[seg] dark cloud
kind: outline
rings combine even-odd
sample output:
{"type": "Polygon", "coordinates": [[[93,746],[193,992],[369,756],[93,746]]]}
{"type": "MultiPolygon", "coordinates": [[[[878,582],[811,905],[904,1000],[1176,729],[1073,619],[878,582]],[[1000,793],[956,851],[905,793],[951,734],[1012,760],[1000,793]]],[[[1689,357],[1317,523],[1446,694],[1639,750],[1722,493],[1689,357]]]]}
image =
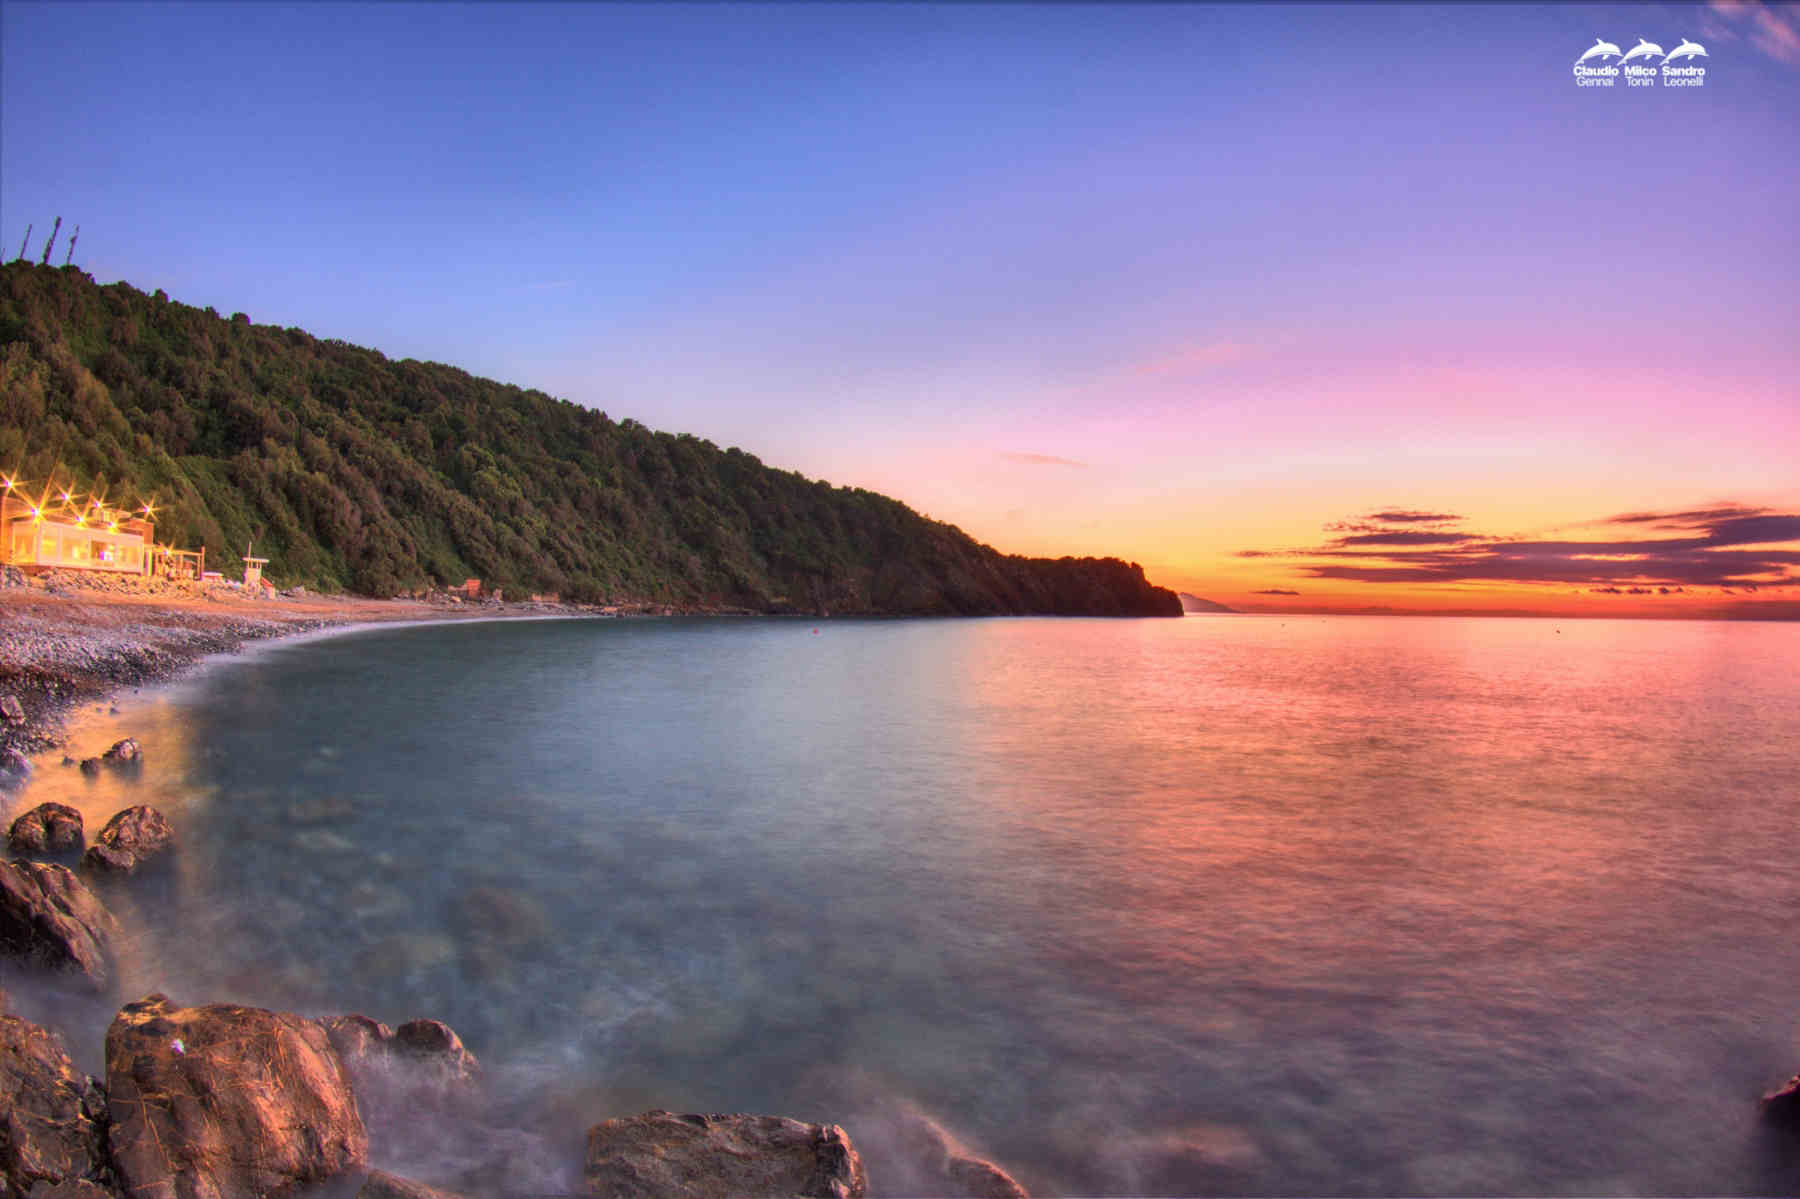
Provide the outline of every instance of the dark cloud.
{"type": "Polygon", "coordinates": [[[1294,590],[1283,589],[1277,588],[1273,588],[1255,591],[1253,594],[1278,596],[1298,596],[1301,592],[1294,590]]]}
{"type": "Polygon", "coordinates": [[[1406,524],[1415,523],[1446,523],[1463,521],[1464,517],[1460,515],[1400,509],[1388,509],[1366,515],[1364,519],[1377,522],[1406,524]]]}
{"type": "Polygon", "coordinates": [[[1399,530],[1395,531],[1372,532],[1338,538],[1329,544],[1338,547],[1364,545],[1411,545],[1456,544],[1489,539],[1473,534],[1450,532],[1436,532],[1399,530]]]}
{"type": "Polygon", "coordinates": [[[1771,510],[1764,508],[1754,508],[1732,503],[1708,508],[1662,513],[1628,513],[1608,518],[1604,523],[1633,524],[1658,524],[1670,527],[1702,527],[1716,521],[1734,517],[1762,515],[1771,510]]]}
{"type": "Polygon", "coordinates": [[[1701,587],[1747,589],[1800,586],[1800,515],[1722,502],[1709,507],[1665,512],[1628,513],[1594,523],[1682,535],[1608,539],[1507,540],[1480,533],[1371,526],[1371,518],[1418,517],[1417,523],[1457,519],[1436,514],[1387,512],[1325,526],[1327,531],[1345,533],[1316,547],[1283,551],[1245,550],[1238,556],[1310,559],[1300,564],[1312,577],[1375,583],[1415,584],[1484,582],[1574,585],[1604,594],[1670,595],[1701,587]]]}

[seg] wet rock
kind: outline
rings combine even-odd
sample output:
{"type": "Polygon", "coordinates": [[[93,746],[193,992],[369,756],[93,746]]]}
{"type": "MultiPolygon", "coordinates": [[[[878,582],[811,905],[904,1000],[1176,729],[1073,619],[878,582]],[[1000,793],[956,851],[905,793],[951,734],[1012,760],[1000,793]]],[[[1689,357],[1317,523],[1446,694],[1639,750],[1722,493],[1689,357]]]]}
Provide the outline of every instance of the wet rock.
{"type": "Polygon", "coordinates": [[[399,1059],[430,1067],[445,1078],[460,1080],[472,1079],[480,1074],[479,1062],[449,1025],[434,1019],[415,1019],[392,1029],[383,1023],[358,1013],[328,1019],[323,1023],[334,1047],[347,1064],[356,1064],[386,1059],[399,1059]]]}
{"type": "Polygon", "coordinates": [[[406,1022],[395,1029],[361,1014],[348,1014],[323,1022],[333,1045],[346,1064],[354,1068],[369,1064],[402,1063],[416,1068],[438,1081],[468,1082],[480,1077],[479,1061],[450,1026],[434,1019],[418,1019],[406,1022]]]}
{"type": "Polygon", "coordinates": [[[391,1052],[436,1071],[449,1081],[471,1080],[479,1075],[479,1063],[473,1054],[468,1051],[458,1035],[447,1024],[433,1019],[415,1019],[398,1026],[390,1043],[391,1052]]]}
{"type": "Polygon", "coordinates": [[[463,1106],[475,1098],[480,1072],[479,1062],[449,1025],[430,1019],[411,1020],[396,1029],[357,1013],[323,1021],[330,1040],[352,1077],[358,1096],[371,1113],[416,1112],[423,1109],[463,1106]]]}
{"type": "Polygon", "coordinates": [[[94,845],[87,850],[82,859],[82,865],[91,870],[103,873],[129,873],[137,867],[138,861],[134,854],[110,846],[94,845]]]}
{"type": "Polygon", "coordinates": [[[1027,1199],[1027,1191],[1004,1170],[992,1162],[973,1154],[943,1127],[907,1101],[884,1107],[872,1117],[877,1140],[864,1146],[869,1159],[890,1166],[879,1175],[883,1189],[893,1193],[966,1197],[970,1199],[1027,1199]]]}
{"type": "Polygon", "coordinates": [[[22,705],[16,696],[9,694],[0,697],[0,720],[10,723],[22,723],[27,719],[22,705]]]}
{"type": "MultiPolygon", "coordinates": [[[[95,1080],[75,1070],[57,1033],[15,1017],[0,1015],[0,1192],[9,1195],[42,1194],[32,1188],[101,1178],[104,1167],[104,1129],[105,1097],[95,1080]]],[[[63,1191],[73,1197],[81,1191],[63,1191]]]]}
{"type": "Polygon", "coordinates": [[[124,738],[110,746],[101,757],[104,762],[115,764],[133,764],[142,762],[142,753],[139,744],[132,738],[124,738]]]}
{"type": "Polygon", "coordinates": [[[657,1109],[638,1116],[606,1121],[588,1129],[584,1181],[588,1195],[632,1199],[678,1194],[703,1199],[709,1197],[798,1196],[841,1199],[866,1195],[867,1185],[861,1160],[842,1128],[771,1116],[675,1114],[657,1109]]]}
{"type": "Polygon", "coordinates": [[[82,816],[77,809],[60,803],[46,802],[18,817],[11,826],[8,835],[8,844],[15,854],[69,853],[81,850],[84,840],[82,816]]]}
{"type": "Polygon", "coordinates": [[[357,1199],[465,1199],[459,1194],[377,1170],[370,1173],[357,1195],[357,1199]]]}
{"type": "Polygon", "coordinates": [[[322,1025],[297,1015],[231,1005],[181,1007],[158,993],[120,1009],[106,1036],[110,1154],[121,1188],[126,1194],[181,1199],[283,1194],[298,1184],[318,1182],[367,1164],[367,1136],[345,1068],[322,1025]]]}
{"type": "Polygon", "coordinates": [[[168,849],[173,841],[173,830],[164,816],[152,807],[138,805],[124,810],[114,815],[100,831],[83,859],[83,864],[102,871],[130,872],[168,849]]]}
{"type": "Polygon", "coordinates": [[[98,776],[102,767],[101,759],[97,757],[89,757],[80,761],[79,768],[82,774],[91,777],[98,776]]]}
{"type": "Polygon", "coordinates": [[[0,750],[0,785],[6,785],[26,779],[32,772],[31,763],[21,752],[14,748],[8,747],[0,750]]]}
{"type": "Polygon", "coordinates": [[[361,1063],[386,1054],[394,1033],[388,1025],[359,1014],[348,1014],[323,1021],[330,1041],[346,1065],[354,1067],[361,1063]]]}
{"type": "Polygon", "coordinates": [[[95,990],[105,989],[109,978],[106,944],[115,922],[96,896],[65,866],[32,862],[0,862],[0,953],[49,969],[78,974],[95,990]]]}
{"type": "Polygon", "coordinates": [[[1781,1088],[1763,1097],[1762,1102],[1763,1117],[1770,1123],[1800,1133],[1800,1074],[1796,1074],[1781,1088]]]}

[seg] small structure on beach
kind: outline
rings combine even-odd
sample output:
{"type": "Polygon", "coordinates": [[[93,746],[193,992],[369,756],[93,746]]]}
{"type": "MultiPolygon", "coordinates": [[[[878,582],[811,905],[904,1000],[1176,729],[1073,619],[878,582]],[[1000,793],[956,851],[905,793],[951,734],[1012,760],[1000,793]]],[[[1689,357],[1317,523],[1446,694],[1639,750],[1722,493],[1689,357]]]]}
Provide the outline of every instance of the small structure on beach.
{"type": "Polygon", "coordinates": [[[69,489],[45,488],[42,495],[32,500],[14,477],[0,476],[0,563],[31,572],[50,570],[79,570],[140,577],[197,577],[204,568],[204,550],[186,551],[155,543],[154,504],[147,502],[134,510],[113,508],[99,495],[82,496],[69,489]]]}
{"type": "Polygon", "coordinates": [[[152,574],[155,560],[154,527],[148,515],[127,515],[103,506],[97,499],[88,504],[65,502],[53,508],[43,503],[34,503],[9,491],[0,502],[0,562],[24,569],[79,569],[138,575],[152,574]]]}

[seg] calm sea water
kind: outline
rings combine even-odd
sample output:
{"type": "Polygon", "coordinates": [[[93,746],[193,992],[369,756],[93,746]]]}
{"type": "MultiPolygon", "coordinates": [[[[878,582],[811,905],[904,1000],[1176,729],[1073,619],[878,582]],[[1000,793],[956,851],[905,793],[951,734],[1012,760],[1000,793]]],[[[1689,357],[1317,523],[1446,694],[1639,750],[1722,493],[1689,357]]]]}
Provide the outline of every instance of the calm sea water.
{"type": "MultiPolygon", "coordinates": [[[[573,1189],[581,1128],[642,1109],[769,1112],[838,1122],[874,1145],[897,1104],[926,1112],[1042,1194],[1800,1194],[1800,1152],[1757,1124],[1756,1097],[1800,1068],[1800,625],[1369,618],[1191,617],[1185,620],[781,621],[705,620],[490,623],[375,630],[259,651],[83,725],[77,756],[130,732],[146,747],[143,775],[90,782],[48,763],[20,802],[74,801],[94,827],[125,802],[156,802],[175,822],[183,847],[164,876],[108,889],[129,930],[121,956],[124,993],[451,1022],[489,1068],[498,1114],[450,1134],[419,1125],[381,1130],[384,1163],[429,1179],[502,1156],[521,1189],[573,1189]]],[[[98,1070],[99,1010],[80,1058],[98,1070]]]]}

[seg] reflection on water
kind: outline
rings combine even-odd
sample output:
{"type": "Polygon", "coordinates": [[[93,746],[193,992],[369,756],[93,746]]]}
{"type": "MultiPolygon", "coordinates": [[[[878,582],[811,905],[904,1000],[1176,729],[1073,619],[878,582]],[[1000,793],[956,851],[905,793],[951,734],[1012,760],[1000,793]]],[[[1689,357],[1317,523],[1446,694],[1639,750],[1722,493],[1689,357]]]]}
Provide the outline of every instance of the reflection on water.
{"type": "Polygon", "coordinates": [[[129,733],[144,745],[147,767],[136,778],[44,765],[24,802],[71,801],[93,829],[129,802],[163,807],[182,840],[170,870],[107,888],[129,927],[121,992],[451,1022],[490,1067],[504,1116],[451,1138],[396,1128],[377,1138],[387,1165],[442,1179],[483,1159],[536,1163],[517,1186],[568,1187],[586,1124],[646,1108],[767,1111],[835,1121],[881,1144],[883,1113],[917,1104],[1042,1193],[1795,1193],[1794,1157],[1755,1126],[1755,1096],[1800,1066],[1793,915],[1800,897],[1800,834],[1785,813],[1800,760],[1800,626],[1372,618],[1192,618],[1180,621],[666,622],[559,622],[382,630],[263,652],[83,726],[76,757],[129,733]]]}

